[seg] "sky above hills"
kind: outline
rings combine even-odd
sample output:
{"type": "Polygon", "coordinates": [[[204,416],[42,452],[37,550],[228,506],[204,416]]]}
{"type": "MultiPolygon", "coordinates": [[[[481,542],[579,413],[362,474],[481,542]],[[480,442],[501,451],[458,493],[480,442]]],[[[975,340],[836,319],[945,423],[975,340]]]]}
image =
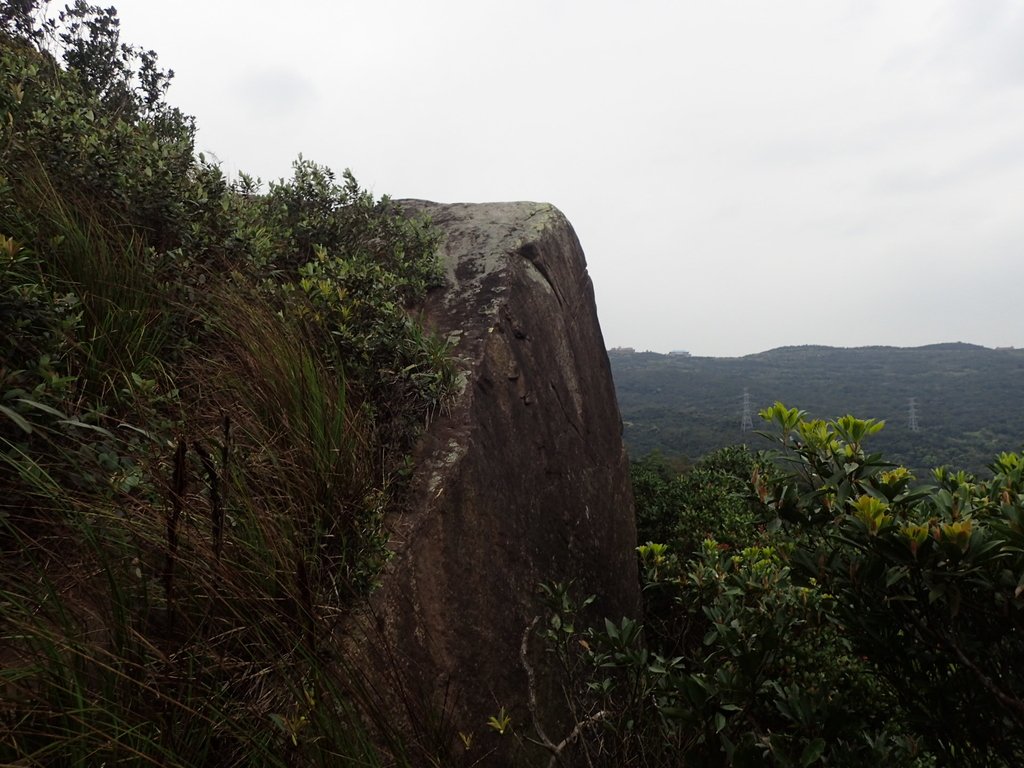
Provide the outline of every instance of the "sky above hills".
{"type": "Polygon", "coordinates": [[[288,4],[258,0],[111,0],[120,11],[124,40],[158,51],[161,64],[177,72],[168,99],[198,119],[198,148],[218,158],[230,174],[241,170],[268,180],[287,176],[298,153],[339,170],[350,167],[360,182],[378,194],[443,201],[539,200],[556,204],[573,223],[587,256],[607,345],[728,357],[793,344],[908,346],[947,341],[1024,347],[1024,325],[1019,310],[1024,274],[1024,4],[1015,0],[779,0],[775,2],[670,0],[457,0],[295,0],[288,4]]]}

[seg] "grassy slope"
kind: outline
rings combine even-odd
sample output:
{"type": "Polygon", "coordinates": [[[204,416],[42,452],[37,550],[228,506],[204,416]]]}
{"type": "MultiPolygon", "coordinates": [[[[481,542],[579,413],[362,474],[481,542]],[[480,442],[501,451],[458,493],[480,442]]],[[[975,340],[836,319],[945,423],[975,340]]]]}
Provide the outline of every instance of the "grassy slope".
{"type": "MultiPolygon", "coordinates": [[[[406,734],[393,733],[377,698],[347,661],[334,634],[351,602],[370,589],[385,557],[382,515],[400,501],[406,454],[419,426],[439,407],[453,379],[443,345],[418,327],[414,307],[436,270],[430,228],[397,215],[345,177],[301,160],[293,176],[262,193],[245,180],[233,185],[193,154],[191,121],[158,100],[150,104],[133,73],[138,56],[111,59],[99,48],[79,58],[108,72],[100,87],[0,28],[0,318],[5,332],[0,337],[0,763],[32,765],[198,765],[403,764],[416,749],[406,734]]],[[[92,40],[113,42],[105,13],[92,40]]]]}

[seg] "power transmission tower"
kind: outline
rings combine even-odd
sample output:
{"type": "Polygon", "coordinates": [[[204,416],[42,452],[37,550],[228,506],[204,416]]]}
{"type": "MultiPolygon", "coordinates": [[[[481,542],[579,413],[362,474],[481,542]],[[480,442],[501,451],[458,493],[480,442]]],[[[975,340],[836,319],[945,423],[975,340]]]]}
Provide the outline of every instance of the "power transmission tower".
{"type": "Polygon", "coordinates": [[[753,427],[750,398],[748,390],[744,388],[743,397],[743,406],[741,424],[741,432],[745,433],[746,432],[752,431],[753,427]]]}
{"type": "Polygon", "coordinates": [[[918,432],[920,427],[919,426],[916,399],[914,398],[910,398],[909,402],[908,425],[911,432],[918,432]]]}

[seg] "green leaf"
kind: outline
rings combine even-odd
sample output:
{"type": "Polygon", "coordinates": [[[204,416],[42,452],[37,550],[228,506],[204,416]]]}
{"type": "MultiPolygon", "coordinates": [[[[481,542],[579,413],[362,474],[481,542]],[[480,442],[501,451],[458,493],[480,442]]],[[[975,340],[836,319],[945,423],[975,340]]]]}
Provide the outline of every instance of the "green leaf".
{"type": "Polygon", "coordinates": [[[18,398],[18,402],[20,402],[61,419],[67,418],[66,414],[50,406],[25,398],[18,398]]]}
{"type": "Polygon", "coordinates": [[[616,640],[619,639],[620,634],[619,630],[613,622],[607,618],[605,618],[605,623],[606,631],[609,637],[616,640]]]}
{"type": "Polygon", "coordinates": [[[290,734],[291,730],[286,719],[282,715],[274,713],[269,714],[270,721],[285,734],[290,734]]]}
{"type": "Polygon", "coordinates": [[[155,442],[159,442],[157,438],[154,435],[147,431],[138,427],[125,423],[118,424],[118,428],[131,430],[148,439],[155,442]]]}
{"type": "Polygon", "coordinates": [[[715,725],[715,732],[719,733],[724,730],[727,724],[727,719],[725,715],[721,712],[716,712],[714,717],[715,725]]]}
{"type": "Polygon", "coordinates": [[[27,434],[30,434],[34,431],[32,425],[19,414],[15,411],[5,406],[0,406],[0,412],[6,415],[20,428],[27,434]]]}
{"type": "Polygon", "coordinates": [[[908,573],[907,569],[903,567],[893,568],[887,572],[885,586],[888,588],[907,577],[908,573]]]}
{"type": "Polygon", "coordinates": [[[801,755],[800,760],[800,764],[802,768],[806,768],[819,760],[825,750],[825,741],[821,738],[817,738],[806,746],[801,755]]]}
{"type": "Polygon", "coordinates": [[[58,423],[92,430],[110,438],[115,436],[105,428],[82,422],[76,419],[61,419],[58,423]]]}

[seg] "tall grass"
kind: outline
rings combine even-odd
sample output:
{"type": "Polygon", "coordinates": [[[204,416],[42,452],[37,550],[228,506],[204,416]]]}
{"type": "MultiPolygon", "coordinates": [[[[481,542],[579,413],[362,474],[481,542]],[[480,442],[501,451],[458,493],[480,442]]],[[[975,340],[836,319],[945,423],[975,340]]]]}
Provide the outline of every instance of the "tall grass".
{"type": "MultiPolygon", "coordinates": [[[[182,417],[158,433],[85,424],[52,406],[39,404],[24,419],[32,431],[9,428],[0,435],[0,491],[31,502],[27,509],[0,511],[4,561],[0,573],[0,764],[89,766],[116,763],[175,766],[407,765],[414,749],[394,728],[382,694],[372,688],[335,633],[354,597],[366,592],[383,560],[382,513],[389,491],[374,444],[374,425],[365,408],[352,407],[342,372],[331,370],[303,329],[237,286],[211,294],[202,354],[177,369],[183,400],[182,417]],[[130,487],[114,482],[115,469],[105,477],[91,458],[99,444],[143,480],[130,487]]],[[[144,339],[151,328],[135,289],[118,292],[101,274],[113,275],[109,249],[85,246],[63,249],[62,280],[93,299],[91,327],[113,329],[105,342],[77,346],[86,370],[128,370],[166,342],[144,339]]],[[[65,409],[82,404],[85,390],[98,402],[109,393],[110,379],[99,391],[72,387],[65,409]]]]}
{"type": "MultiPolygon", "coordinates": [[[[0,765],[118,765],[190,766],[399,765],[443,762],[441,743],[394,727],[383,693],[373,688],[339,630],[353,604],[371,588],[386,557],[383,512],[394,501],[394,477],[426,408],[439,404],[449,385],[443,345],[417,333],[403,307],[424,289],[433,265],[431,235],[374,203],[350,178],[342,189],[327,170],[299,161],[294,184],[278,185],[267,198],[230,188],[215,167],[193,161],[191,122],[164,104],[132,114],[112,113],[75,73],[0,33],[0,66],[12,87],[1,91],[6,136],[0,143],[0,679],[0,765]],[[294,244],[304,231],[330,234],[321,250],[333,254],[316,281],[318,305],[296,271],[294,244]],[[301,204],[296,220],[279,214],[281,195],[301,204]],[[344,353],[354,380],[345,379],[339,361],[344,353]],[[345,281],[354,264],[360,280],[345,281]]],[[[110,30],[108,11],[90,32],[110,30]]],[[[115,65],[111,76],[135,75],[115,65]]]]}
{"type": "Polygon", "coordinates": [[[251,597],[234,594],[238,588],[253,588],[243,580],[222,581],[218,618],[219,636],[210,636],[190,626],[191,637],[156,638],[139,619],[137,590],[119,590],[93,583],[77,583],[73,594],[65,593],[51,577],[41,582],[44,595],[17,593],[6,583],[3,588],[5,657],[0,682],[3,688],[0,760],[3,764],[52,765],[97,765],[106,762],[184,766],[213,765],[385,765],[378,746],[370,742],[361,719],[366,700],[357,700],[343,663],[329,664],[297,643],[281,643],[291,633],[251,597]],[[250,610],[262,608],[257,621],[250,610]]]}
{"type": "Polygon", "coordinates": [[[13,183],[18,205],[0,209],[0,229],[33,250],[55,291],[74,294],[82,318],[77,341],[85,367],[79,374],[79,382],[99,393],[116,393],[132,376],[147,377],[160,366],[169,342],[174,320],[179,314],[175,307],[172,284],[153,251],[145,246],[143,238],[115,211],[92,202],[73,190],[58,190],[49,174],[38,163],[29,162],[14,170],[9,180],[13,183]]]}
{"type": "Polygon", "coordinates": [[[276,534],[292,542],[311,581],[332,585],[335,599],[342,601],[370,587],[384,550],[382,515],[389,490],[375,448],[375,425],[368,408],[351,405],[343,370],[331,368],[300,322],[274,310],[256,294],[234,288],[218,294],[215,327],[221,354],[199,377],[208,383],[206,398],[218,408],[218,413],[231,413],[236,437],[249,459],[227,479],[237,499],[255,490],[282,528],[276,534]]]}
{"type": "Polygon", "coordinates": [[[0,764],[49,765],[91,765],[120,762],[143,765],[402,765],[405,746],[389,731],[380,700],[340,651],[331,633],[339,602],[314,578],[317,538],[303,539],[300,521],[267,508],[263,500],[237,483],[221,560],[215,557],[208,505],[189,454],[176,450],[176,471],[193,474],[181,504],[179,538],[173,554],[173,581],[164,578],[171,554],[166,530],[167,510],[98,504],[71,492],[58,499],[63,514],[50,530],[34,529],[31,538],[8,520],[0,521],[15,544],[7,552],[0,579],[0,764]],[[366,723],[375,723],[372,740],[366,723]]]}

